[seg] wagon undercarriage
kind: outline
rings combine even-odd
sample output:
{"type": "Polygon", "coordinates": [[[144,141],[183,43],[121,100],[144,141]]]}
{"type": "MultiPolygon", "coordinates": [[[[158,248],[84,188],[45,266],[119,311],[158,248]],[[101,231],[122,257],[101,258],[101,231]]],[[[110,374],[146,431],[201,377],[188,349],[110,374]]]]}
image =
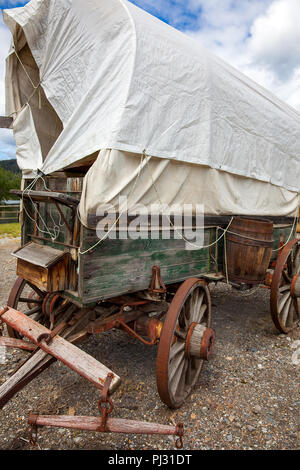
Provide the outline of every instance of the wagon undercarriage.
{"type": "Polygon", "coordinates": [[[120,378],[102,364],[75,346],[92,334],[101,333],[118,327],[147,346],[159,345],[157,360],[157,382],[159,395],[163,401],[171,407],[178,408],[189,394],[198,379],[204,360],[208,360],[212,352],[214,340],[214,331],[210,328],[211,318],[211,307],[209,291],[206,282],[197,278],[186,281],[177,290],[177,285],[169,286],[169,293],[161,280],[158,267],[154,267],[147,300],[145,293],[116,297],[100,303],[92,308],[79,308],[57,293],[45,293],[31,283],[19,277],[12,290],[9,300],[9,305],[0,312],[1,325],[6,324],[9,337],[0,336],[0,345],[27,350],[32,353],[0,388],[0,404],[1,408],[18,392],[56,360],[59,360],[91,382],[102,393],[98,402],[100,417],[39,416],[30,414],[28,421],[32,428],[43,425],[64,427],[103,432],[117,432],[141,434],[167,434],[176,436],[176,447],[182,447],[183,427],[180,423],[176,426],[162,425],[110,418],[113,407],[112,395],[120,382],[120,378]],[[163,323],[162,319],[169,310],[168,322],[163,323]],[[23,314],[19,309],[21,305],[26,306],[23,314]]]}
{"type": "MultiPolygon", "coordinates": [[[[58,359],[93,384],[101,392],[98,399],[99,417],[85,416],[57,416],[30,414],[28,420],[31,430],[31,444],[35,443],[38,426],[52,426],[103,432],[174,435],[177,448],[182,446],[183,424],[173,426],[119,419],[110,417],[114,407],[112,396],[120,381],[118,375],[75,346],[93,334],[99,334],[117,327],[147,346],[159,345],[156,364],[158,393],[163,402],[171,408],[180,407],[196,384],[204,362],[211,357],[215,338],[214,332],[211,328],[211,301],[207,280],[192,277],[184,282],[165,286],[158,266],[153,266],[152,279],[148,290],[116,297],[99,302],[92,307],[78,307],[58,292],[46,293],[30,282],[19,276],[10,294],[8,305],[0,313],[1,334],[5,323],[9,336],[0,336],[0,345],[27,350],[31,354],[0,388],[0,404],[1,408],[19,391],[58,359]]],[[[275,324],[282,331],[286,332],[299,324],[299,313],[298,300],[300,296],[299,259],[299,242],[295,239],[286,244],[281,250],[276,263],[268,270],[263,287],[271,288],[271,313],[275,324]]]]}
{"type": "Polygon", "coordinates": [[[98,399],[99,416],[45,416],[30,414],[28,421],[32,429],[32,442],[38,426],[57,426],[91,431],[175,435],[177,446],[182,446],[183,425],[171,426],[112,418],[113,394],[121,379],[117,374],[76,346],[90,336],[118,328],[148,347],[158,345],[156,375],[158,393],[162,401],[171,408],[178,408],[184,403],[197,383],[204,363],[211,358],[216,335],[211,327],[212,315],[209,283],[223,281],[242,291],[256,285],[270,289],[272,319],[280,332],[287,333],[299,324],[300,270],[300,248],[298,240],[293,238],[295,226],[293,220],[282,218],[256,219],[219,217],[206,217],[204,223],[204,248],[186,251],[185,242],[173,236],[168,240],[164,240],[160,226],[154,239],[124,239],[120,236],[113,240],[105,240],[91,250],[97,240],[95,231],[82,225],[77,214],[77,206],[81,192],[81,183],[78,178],[47,178],[47,191],[41,191],[41,182],[37,180],[36,189],[19,193],[23,202],[22,225],[22,246],[13,254],[17,259],[17,279],[9,297],[7,305],[0,313],[0,324],[6,324],[7,336],[0,336],[0,345],[28,350],[29,356],[0,388],[0,407],[4,406],[14,395],[57,360],[61,361],[93,384],[100,392],[98,399]],[[50,230],[46,235],[42,230],[42,220],[50,230]],[[55,226],[61,227],[55,238],[51,239],[55,226]]]}

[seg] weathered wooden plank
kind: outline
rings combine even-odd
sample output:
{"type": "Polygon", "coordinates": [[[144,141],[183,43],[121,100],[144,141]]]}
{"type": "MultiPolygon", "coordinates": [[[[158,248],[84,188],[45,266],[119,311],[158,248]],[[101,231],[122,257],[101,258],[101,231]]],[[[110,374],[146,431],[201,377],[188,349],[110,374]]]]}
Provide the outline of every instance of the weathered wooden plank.
{"type": "Polygon", "coordinates": [[[0,346],[3,346],[12,348],[16,348],[30,351],[34,351],[36,349],[36,345],[33,344],[19,339],[7,337],[5,336],[0,336],[0,346]]]}
{"type": "Polygon", "coordinates": [[[0,128],[12,128],[13,120],[13,118],[11,117],[0,116],[0,128]]]}
{"type": "Polygon", "coordinates": [[[45,357],[47,355],[44,351],[40,349],[35,351],[27,361],[3,384],[0,387],[0,410],[7,402],[16,392],[15,387],[26,377],[27,373],[31,372],[45,357]]]}
{"type": "Polygon", "coordinates": [[[50,292],[62,291],[69,287],[69,272],[70,260],[68,256],[64,256],[53,266],[48,269],[39,266],[19,259],[17,261],[17,275],[27,280],[41,289],[50,292]]]}
{"type": "Polygon", "coordinates": [[[16,250],[11,254],[15,257],[36,265],[46,268],[48,268],[57,262],[61,258],[65,255],[61,250],[58,250],[51,247],[41,245],[31,242],[22,247],[16,250]]]}
{"type": "MultiPolygon", "coordinates": [[[[10,386],[6,387],[2,394],[0,394],[0,408],[4,406],[17,392],[21,390],[36,377],[49,367],[57,359],[43,351],[32,360],[32,358],[37,352],[37,350],[19,366],[13,375],[9,380],[10,386]],[[19,371],[22,368],[21,372],[15,376],[15,373],[19,371]]],[[[82,309],[76,316],[77,320],[72,326],[60,333],[62,337],[67,338],[72,343],[77,344],[88,336],[87,332],[83,330],[83,331],[76,333],[71,337],[70,336],[81,324],[84,316],[85,316],[87,309],[82,309]]],[[[66,322],[76,309],[73,304],[65,313],[61,320],[66,322]]],[[[35,345],[32,346],[36,349],[35,345]]]]}
{"type": "MultiPolygon", "coordinates": [[[[230,221],[233,216],[231,215],[212,215],[204,214],[204,226],[220,226],[222,227],[228,225],[230,221]]],[[[289,223],[294,223],[294,217],[284,216],[258,216],[252,215],[256,219],[265,219],[273,221],[274,224],[289,223]]],[[[92,227],[96,227],[99,222],[103,219],[103,216],[98,216],[95,214],[88,214],[88,226],[92,227]]],[[[128,216],[128,224],[137,217],[135,216],[128,216]]],[[[244,215],[234,214],[234,217],[247,217],[244,215]]],[[[174,218],[171,214],[170,218],[173,224],[174,222],[174,218]]],[[[195,227],[196,220],[193,216],[193,224],[195,227]]]]}
{"type": "MultiPolygon", "coordinates": [[[[106,240],[98,246],[95,250],[80,257],[80,283],[81,289],[79,293],[85,303],[101,298],[107,298],[115,295],[138,291],[149,287],[152,276],[152,267],[156,265],[160,266],[162,278],[165,284],[182,281],[190,276],[199,276],[203,273],[216,272],[217,268],[210,249],[206,248],[191,251],[186,249],[185,241],[181,239],[159,240],[133,240],[129,239],[123,240],[106,240]]],[[[208,245],[216,239],[216,228],[206,228],[204,235],[204,245],[208,245]]],[[[92,241],[86,237],[86,228],[82,234],[85,249],[92,245],[92,241]]]]}
{"type": "Polygon", "coordinates": [[[30,189],[30,191],[24,193],[23,191],[17,190],[10,190],[11,193],[20,197],[23,199],[31,199],[35,201],[46,202],[53,202],[55,199],[59,203],[64,205],[77,207],[79,200],[76,198],[68,195],[64,193],[45,191],[38,191],[30,189]]]}
{"type": "MultiPolygon", "coordinates": [[[[44,341],[38,342],[38,339],[41,334],[51,334],[51,331],[29,318],[24,314],[13,309],[9,308],[1,317],[6,324],[28,338],[31,341],[37,345],[44,351],[59,360],[92,383],[98,388],[102,389],[108,373],[113,373],[109,369],[94,358],[59,336],[55,336],[49,344],[44,341]]],[[[113,392],[119,384],[120,379],[115,373],[109,390],[113,392]]]]}

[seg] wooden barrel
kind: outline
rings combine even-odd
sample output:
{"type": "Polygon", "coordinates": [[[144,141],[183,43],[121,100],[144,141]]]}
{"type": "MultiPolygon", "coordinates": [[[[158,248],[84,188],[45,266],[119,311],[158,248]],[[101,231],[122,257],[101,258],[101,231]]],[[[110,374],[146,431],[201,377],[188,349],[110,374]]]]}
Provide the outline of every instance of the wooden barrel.
{"type": "Polygon", "coordinates": [[[256,284],[260,283],[264,280],[266,272],[268,268],[272,253],[273,241],[273,222],[262,219],[256,219],[240,217],[235,217],[232,222],[226,235],[226,251],[228,280],[237,283],[256,284]]]}

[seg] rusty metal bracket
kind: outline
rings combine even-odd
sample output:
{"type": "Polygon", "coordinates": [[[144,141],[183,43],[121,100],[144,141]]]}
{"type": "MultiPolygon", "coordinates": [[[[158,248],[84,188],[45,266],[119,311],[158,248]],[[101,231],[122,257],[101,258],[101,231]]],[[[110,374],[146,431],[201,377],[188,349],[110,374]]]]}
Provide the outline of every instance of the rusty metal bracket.
{"type": "Polygon", "coordinates": [[[167,289],[161,277],[160,267],[158,266],[153,266],[152,269],[152,277],[150,285],[149,289],[148,287],[149,292],[156,293],[166,293],[167,289]]]}
{"type": "MultiPolygon", "coordinates": [[[[134,308],[151,302],[148,300],[138,300],[130,302],[124,303],[121,297],[117,299],[121,306],[119,312],[115,314],[109,316],[103,319],[101,318],[88,324],[88,332],[91,334],[95,334],[110,330],[116,327],[118,327],[120,322],[131,322],[136,320],[142,313],[134,308]],[[125,311],[125,307],[129,307],[133,309],[132,311],[125,311]]],[[[109,302],[113,301],[109,298],[109,302]]]]}
{"type": "Polygon", "coordinates": [[[45,340],[46,344],[48,345],[52,342],[53,338],[57,335],[67,326],[67,322],[61,322],[53,331],[52,329],[51,333],[44,333],[38,336],[37,341],[39,343],[44,340],[45,340]]]}
{"type": "Polygon", "coordinates": [[[178,423],[176,426],[175,435],[177,438],[177,440],[175,436],[175,445],[177,449],[181,449],[183,448],[183,444],[184,428],[183,423],[178,423]]]}
{"type": "Polygon", "coordinates": [[[31,447],[35,447],[38,437],[38,428],[37,423],[38,415],[33,413],[30,413],[28,423],[29,421],[30,426],[29,433],[29,442],[31,447]]]}
{"type": "Polygon", "coordinates": [[[148,346],[152,346],[156,345],[158,341],[156,339],[151,341],[148,341],[143,338],[131,328],[124,322],[121,320],[119,320],[116,325],[116,327],[120,327],[124,329],[129,335],[140,341],[144,344],[148,346]]]}
{"type": "Polygon", "coordinates": [[[113,401],[109,397],[109,388],[111,384],[112,380],[114,376],[112,373],[108,373],[106,378],[102,392],[100,398],[98,402],[98,406],[101,416],[101,425],[100,425],[98,430],[101,432],[106,432],[107,430],[106,426],[107,420],[108,415],[113,411],[114,407],[113,401]]]}

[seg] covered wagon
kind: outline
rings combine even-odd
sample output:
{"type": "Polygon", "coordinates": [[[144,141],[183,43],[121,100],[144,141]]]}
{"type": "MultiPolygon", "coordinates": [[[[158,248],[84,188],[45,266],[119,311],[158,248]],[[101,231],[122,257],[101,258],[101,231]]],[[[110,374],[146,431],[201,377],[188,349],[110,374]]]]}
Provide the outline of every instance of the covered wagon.
{"type": "Polygon", "coordinates": [[[112,405],[111,395],[120,381],[118,376],[73,345],[89,335],[120,328],[149,347],[158,344],[157,365],[157,385],[160,398],[168,407],[179,408],[197,382],[204,361],[211,357],[215,336],[211,324],[210,282],[225,281],[242,290],[261,284],[270,288],[271,314],[277,328],[285,333],[299,324],[300,250],[295,236],[299,206],[300,148],[300,114],[266,90],[206,50],[193,40],[124,0],[32,0],[24,7],[4,11],[4,19],[13,36],[6,66],[7,117],[0,122],[13,128],[17,146],[17,160],[23,174],[22,188],[13,192],[21,198],[22,244],[16,252],[18,278],[0,315],[10,337],[2,337],[0,343],[34,351],[29,358],[0,389],[1,406],[55,360],[59,359],[85,377],[101,390],[100,418],[30,415],[31,425],[54,425],[102,431],[171,433],[181,437],[183,428],[127,422],[108,418],[112,405]]]}

